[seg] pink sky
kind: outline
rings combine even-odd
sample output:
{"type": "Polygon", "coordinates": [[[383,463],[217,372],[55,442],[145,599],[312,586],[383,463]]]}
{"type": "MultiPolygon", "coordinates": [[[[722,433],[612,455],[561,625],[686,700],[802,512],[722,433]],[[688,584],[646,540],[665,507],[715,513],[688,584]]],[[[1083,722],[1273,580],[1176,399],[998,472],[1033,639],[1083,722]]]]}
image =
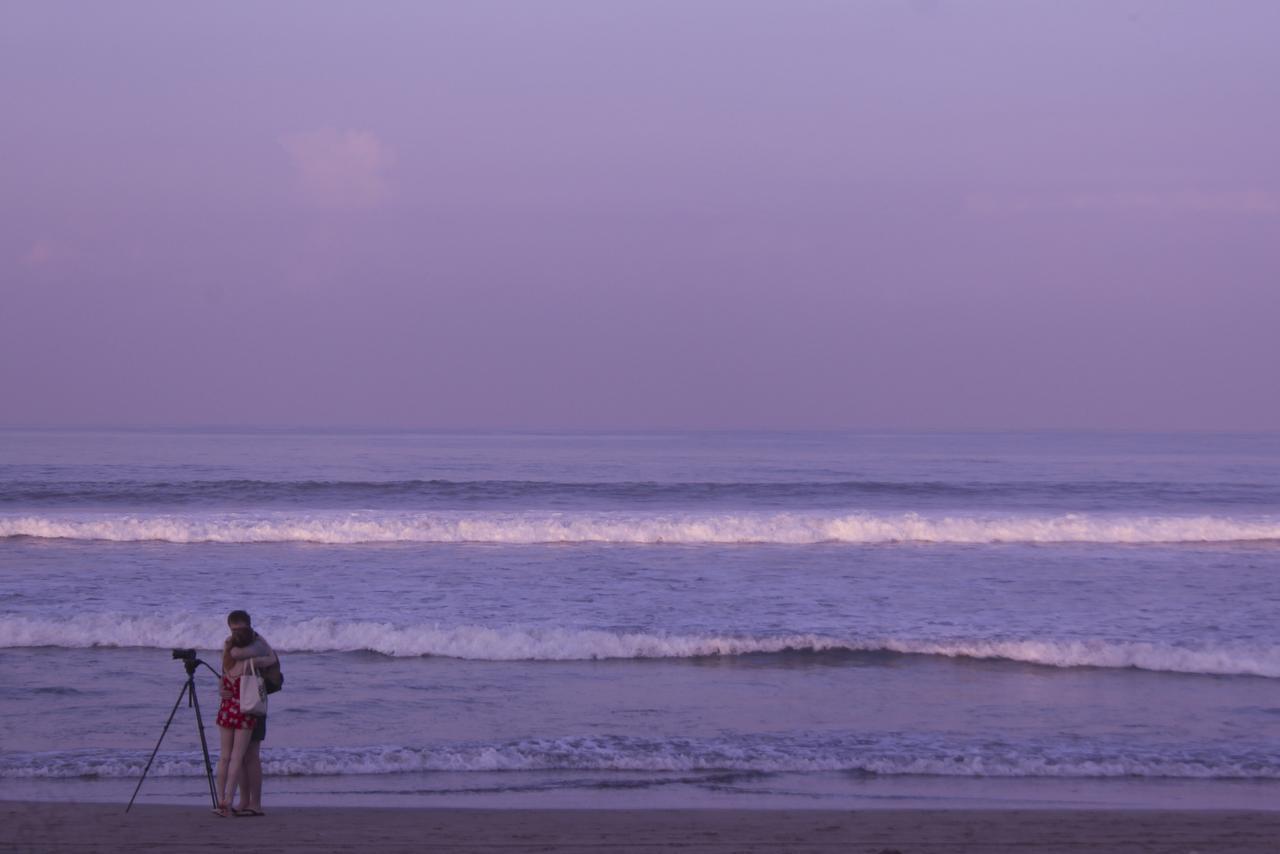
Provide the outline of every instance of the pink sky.
{"type": "Polygon", "coordinates": [[[813,2],[695,2],[55,3],[9,0],[0,12],[0,425],[272,425],[434,427],[778,427],[1280,429],[1280,51],[1280,2],[1160,0],[813,2]]]}

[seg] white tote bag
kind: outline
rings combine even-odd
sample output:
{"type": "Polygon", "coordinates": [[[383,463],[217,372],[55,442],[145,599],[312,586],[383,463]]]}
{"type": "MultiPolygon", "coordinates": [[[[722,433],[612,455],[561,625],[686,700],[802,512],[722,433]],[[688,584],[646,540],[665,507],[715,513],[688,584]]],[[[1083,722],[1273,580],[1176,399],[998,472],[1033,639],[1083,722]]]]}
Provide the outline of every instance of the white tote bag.
{"type": "Polygon", "coordinates": [[[247,670],[239,677],[240,699],[241,712],[246,715],[267,716],[267,693],[263,677],[258,672],[252,659],[247,659],[247,670]]]}

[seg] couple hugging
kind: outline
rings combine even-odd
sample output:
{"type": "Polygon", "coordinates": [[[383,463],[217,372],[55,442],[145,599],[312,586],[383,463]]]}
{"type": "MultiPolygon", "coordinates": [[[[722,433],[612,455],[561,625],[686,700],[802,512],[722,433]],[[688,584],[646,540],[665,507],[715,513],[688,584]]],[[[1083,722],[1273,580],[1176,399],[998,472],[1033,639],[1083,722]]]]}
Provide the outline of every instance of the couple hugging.
{"type": "Polygon", "coordinates": [[[241,710],[240,676],[257,671],[263,676],[269,693],[279,689],[283,681],[278,657],[267,642],[252,627],[249,614],[241,609],[229,613],[227,620],[231,633],[224,643],[222,654],[221,704],[216,719],[221,741],[216,783],[219,800],[216,815],[257,817],[264,815],[261,807],[262,775],[260,749],[266,733],[266,714],[247,714],[241,710]],[[233,808],[237,787],[241,792],[239,808],[233,808]]]}

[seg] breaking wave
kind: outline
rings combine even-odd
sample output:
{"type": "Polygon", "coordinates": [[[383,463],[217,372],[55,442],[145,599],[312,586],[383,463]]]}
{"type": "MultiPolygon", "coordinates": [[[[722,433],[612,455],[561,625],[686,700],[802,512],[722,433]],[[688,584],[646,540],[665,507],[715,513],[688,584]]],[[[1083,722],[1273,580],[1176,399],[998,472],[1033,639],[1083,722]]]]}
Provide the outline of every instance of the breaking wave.
{"type": "Polygon", "coordinates": [[[914,513],[892,514],[812,512],[782,513],[491,512],[487,511],[455,512],[281,512],[245,513],[137,514],[81,513],[0,516],[0,538],[19,537],[130,542],[211,543],[305,542],[327,544],[390,543],[486,543],[509,544],[583,543],[651,544],[805,544],[828,543],[871,544],[908,542],[970,544],[997,543],[1090,543],[1113,544],[1203,543],[1280,541],[1280,517],[1237,518],[1204,516],[1118,516],[1071,514],[1044,516],[924,516],[914,513]]]}
{"type": "MultiPolygon", "coordinates": [[[[285,652],[369,652],[396,657],[432,656],[487,661],[557,661],[619,659],[680,659],[792,653],[831,655],[893,654],[1009,661],[1055,667],[1132,668],[1162,672],[1280,678],[1280,645],[1225,644],[1190,647],[1148,642],[1098,639],[929,639],[840,636],[801,633],[758,635],[635,633],[563,628],[409,625],[314,618],[273,624],[268,636],[275,649],[285,652]]],[[[0,617],[0,647],[139,647],[165,649],[178,647],[213,648],[221,641],[220,627],[206,617],[132,617],[120,614],[79,615],[63,620],[17,616],[0,617]]]]}
{"type": "MultiPolygon", "coordinates": [[[[562,770],[649,773],[738,771],[755,773],[840,772],[862,775],[921,775],[955,777],[1027,777],[1094,778],[1121,777],[1280,780],[1280,755],[1272,749],[1148,748],[1103,744],[1084,746],[1064,742],[1013,744],[995,742],[965,743],[919,737],[859,735],[750,736],[705,739],[608,736],[521,739],[517,741],[416,747],[264,748],[263,769],[272,776],[368,775],[433,772],[505,772],[562,770]]],[[[137,778],[148,759],[148,751],[88,750],[47,753],[0,753],[0,778],[137,778]]],[[[149,773],[153,776],[198,777],[205,773],[199,752],[161,752],[149,773]]]]}

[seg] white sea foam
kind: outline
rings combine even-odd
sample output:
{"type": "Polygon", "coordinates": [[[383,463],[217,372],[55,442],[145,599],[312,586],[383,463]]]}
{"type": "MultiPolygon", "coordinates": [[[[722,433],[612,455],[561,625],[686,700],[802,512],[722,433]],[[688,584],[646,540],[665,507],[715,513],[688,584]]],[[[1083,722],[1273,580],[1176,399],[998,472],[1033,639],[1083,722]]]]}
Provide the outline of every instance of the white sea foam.
{"type": "Polygon", "coordinates": [[[511,512],[267,511],[251,513],[130,514],[109,513],[0,514],[0,538],[13,537],[134,542],[211,543],[307,542],[333,544],[409,542],[424,543],[489,543],[774,544],[931,542],[936,543],[1167,543],[1280,541],[1280,518],[1270,516],[1253,518],[1158,516],[1116,516],[1073,514],[1045,516],[999,515],[937,516],[818,512],[770,513],[511,512]]]}
{"type": "MultiPolygon", "coordinates": [[[[1093,639],[935,639],[838,636],[803,633],[768,635],[633,633],[563,628],[416,625],[398,626],[387,623],[314,618],[271,625],[270,640],[277,649],[288,652],[373,652],[396,657],[435,656],[475,660],[517,661],[525,660],[671,659],[793,652],[828,654],[893,653],[956,658],[1005,660],[1057,667],[1133,668],[1176,673],[1280,677],[1280,646],[1265,643],[1204,645],[1192,647],[1146,642],[1093,639]]],[[[213,648],[222,639],[210,630],[207,616],[156,617],[101,614],[81,615],[59,620],[18,616],[0,616],[0,647],[86,647],[213,648]]]]}
{"type": "MultiPolygon", "coordinates": [[[[506,772],[560,770],[673,773],[741,771],[755,773],[836,772],[884,775],[924,775],[958,777],[1035,777],[1088,778],[1103,777],[1280,779],[1280,755],[1264,750],[1230,752],[1216,749],[1135,750],[1124,746],[1102,745],[1085,748],[1069,744],[967,744],[903,738],[770,738],[746,737],[702,740],[595,736],[567,738],[534,738],[511,742],[445,745],[428,747],[380,746],[345,748],[270,748],[263,751],[264,771],[272,776],[367,775],[425,772],[506,772]]],[[[143,751],[93,750],[30,754],[0,753],[0,778],[131,778],[139,776],[150,754],[143,751]]],[[[196,777],[205,772],[198,752],[162,752],[149,772],[151,776],[196,777]]]]}

